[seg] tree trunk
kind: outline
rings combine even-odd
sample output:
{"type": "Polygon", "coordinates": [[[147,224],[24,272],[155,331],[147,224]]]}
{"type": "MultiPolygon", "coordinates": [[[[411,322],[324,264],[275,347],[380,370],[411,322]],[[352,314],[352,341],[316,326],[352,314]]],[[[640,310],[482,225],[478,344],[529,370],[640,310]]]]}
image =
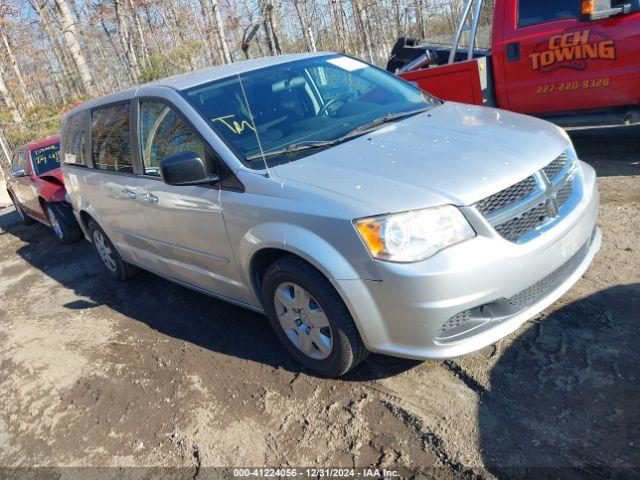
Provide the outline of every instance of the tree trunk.
{"type": "Polygon", "coordinates": [[[7,52],[8,57],[17,80],[20,88],[21,93],[27,107],[29,108],[34,105],[34,101],[33,97],[29,91],[24,80],[22,73],[14,55],[11,46],[7,37],[3,31],[1,34],[4,45],[7,52]]]}
{"type": "Polygon", "coordinates": [[[87,66],[87,63],[82,50],[78,36],[77,30],[67,0],[54,0],[59,14],[62,27],[62,32],[65,43],[74,61],[79,76],[81,80],[82,86],[84,93],[91,95],[95,93],[93,78],[87,66]]]}
{"type": "Polygon", "coordinates": [[[222,49],[222,55],[225,63],[231,63],[233,60],[230,50],[228,40],[226,33],[224,29],[224,23],[220,11],[218,0],[211,0],[211,6],[213,13],[213,26],[215,30],[218,37],[219,42],[222,49]]]}
{"type": "Polygon", "coordinates": [[[364,12],[359,0],[352,0],[352,5],[354,12],[356,20],[357,29],[360,31],[364,45],[364,49],[368,56],[369,62],[373,63],[374,60],[373,55],[371,40],[369,30],[367,23],[364,17],[364,12]]]}
{"type": "Polygon", "coordinates": [[[303,35],[307,49],[307,51],[311,51],[313,52],[317,51],[315,40],[311,26],[311,20],[310,20],[306,3],[306,0],[293,0],[294,7],[296,11],[302,30],[303,35]]]}
{"type": "Polygon", "coordinates": [[[12,118],[15,123],[22,123],[23,121],[22,117],[17,107],[13,97],[6,84],[5,79],[4,67],[0,65],[0,95],[3,99],[7,107],[11,111],[12,118]]]}
{"type": "Polygon", "coordinates": [[[127,24],[125,18],[124,6],[121,0],[114,0],[114,7],[118,25],[118,34],[121,45],[126,57],[131,77],[134,83],[138,81],[142,73],[135,50],[133,46],[131,35],[127,24]]]}

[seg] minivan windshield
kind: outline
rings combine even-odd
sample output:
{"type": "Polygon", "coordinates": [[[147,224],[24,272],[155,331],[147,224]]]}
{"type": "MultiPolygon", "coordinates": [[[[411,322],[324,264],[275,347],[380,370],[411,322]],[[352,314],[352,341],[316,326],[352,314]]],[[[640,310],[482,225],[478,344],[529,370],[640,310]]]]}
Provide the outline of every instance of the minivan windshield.
{"type": "Polygon", "coordinates": [[[352,58],[339,55],[330,55],[299,60],[244,73],[187,89],[183,94],[215,131],[247,166],[256,169],[265,169],[265,160],[270,166],[295,160],[356,137],[380,126],[424,111],[441,102],[408,83],[388,73],[352,58]]]}
{"type": "Polygon", "coordinates": [[[31,159],[35,174],[37,176],[60,167],[60,142],[55,142],[48,145],[44,145],[31,150],[31,159]]]}

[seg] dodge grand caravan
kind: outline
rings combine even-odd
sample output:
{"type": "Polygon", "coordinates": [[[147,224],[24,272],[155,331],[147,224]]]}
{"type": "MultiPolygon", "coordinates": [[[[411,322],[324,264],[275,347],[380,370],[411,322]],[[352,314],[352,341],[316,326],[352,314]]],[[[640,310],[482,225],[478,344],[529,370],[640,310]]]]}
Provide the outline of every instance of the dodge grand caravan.
{"type": "Polygon", "coordinates": [[[287,56],[243,62],[169,78],[86,103],[70,112],[64,120],[62,149],[65,179],[76,217],[110,275],[123,280],[143,268],[188,287],[266,314],[284,347],[304,365],[326,376],[340,376],[360,363],[369,351],[416,359],[442,359],[463,355],[496,342],[556,300],[579,279],[600,247],[601,235],[596,226],[598,199],[594,169],[579,160],[566,133],[542,120],[498,110],[440,101],[382,70],[345,56],[324,53],[287,56]]]}

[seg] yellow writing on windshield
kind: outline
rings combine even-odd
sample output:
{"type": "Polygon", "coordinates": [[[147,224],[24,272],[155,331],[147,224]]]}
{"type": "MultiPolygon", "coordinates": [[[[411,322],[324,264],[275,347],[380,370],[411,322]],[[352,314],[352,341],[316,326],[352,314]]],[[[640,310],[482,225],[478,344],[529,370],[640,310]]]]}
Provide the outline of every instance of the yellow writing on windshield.
{"type": "Polygon", "coordinates": [[[45,146],[34,149],[31,153],[32,160],[39,165],[43,163],[46,164],[50,161],[57,163],[59,163],[60,154],[59,153],[59,144],[53,144],[51,145],[45,146]]]}
{"type": "Polygon", "coordinates": [[[214,118],[210,121],[214,122],[218,121],[222,123],[234,133],[238,135],[242,134],[246,127],[251,130],[255,132],[255,128],[250,123],[245,120],[239,122],[236,120],[231,120],[236,116],[234,115],[221,116],[221,117],[214,118]]]}

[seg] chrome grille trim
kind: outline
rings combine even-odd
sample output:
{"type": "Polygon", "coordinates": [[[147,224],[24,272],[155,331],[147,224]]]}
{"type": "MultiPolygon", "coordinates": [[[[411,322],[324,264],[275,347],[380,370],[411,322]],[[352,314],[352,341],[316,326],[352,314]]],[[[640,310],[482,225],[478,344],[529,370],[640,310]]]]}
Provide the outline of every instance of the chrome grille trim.
{"type": "Polygon", "coordinates": [[[550,163],[545,167],[542,170],[548,179],[552,182],[562,172],[570,161],[568,156],[565,151],[565,153],[561,154],[558,158],[550,163]]]}
{"type": "Polygon", "coordinates": [[[497,211],[501,210],[505,207],[526,198],[538,190],[538,185],[534,177],[530,176],[510,187],[482,200],[476,204],[476,208],[485,216],[497,211]]]}
{"type": "Polygon", "coordinates": [[[578,164],[565,152],[539,171],[514,185],[482,200],[474,205],[489,223],[503,238],[516,243],[524,243],[532,238],[531,234],[544,225],[557,221],[561,209],[568,201],[574,193],[574,182],[578,164]]]}

